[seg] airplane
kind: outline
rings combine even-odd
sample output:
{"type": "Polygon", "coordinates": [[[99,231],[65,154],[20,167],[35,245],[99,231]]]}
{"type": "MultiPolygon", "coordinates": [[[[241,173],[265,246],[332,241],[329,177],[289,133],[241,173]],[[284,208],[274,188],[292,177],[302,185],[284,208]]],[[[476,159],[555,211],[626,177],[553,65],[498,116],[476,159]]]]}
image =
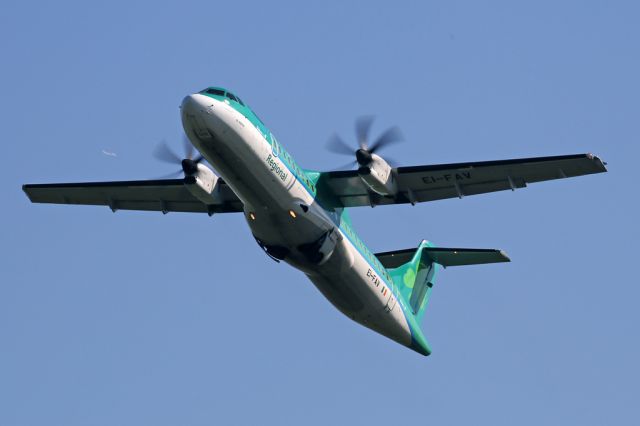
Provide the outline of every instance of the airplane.
{"type": "Polygon", "coordinates": [[[373,253],[354,230],[347,210],[353,207],[419,203],[505,190],[516,190],[535,182],[606,172],[606,164],[595,155],[585,154],[401,167],[393,167],[378,154],[379,150],[400,140],[398,128],[390,128],[370,144],[369,137],[372,119],[367,116],[356,121],[357,148],[353,148],[336,135],[327,146],[334,152],[355,156],[356,169],[326,172],[304,169],[294,160],[253,110],[231,91],[220,87],[209,87],[184,98],[179,109],[188,149],[185,158],[178,156],[165,144],[158,147],[155,154],[161,160],[179,162],[182,178],[135,181],[35,184],[22,185],[31,202],[107,206],[113,211],[128,210],[205,213],[210,216],[221,213],[242,213],[259,247],[275,262],[283,261],[303,272],[329,302],[348,318],[425,356],[432,352],[420,326],[438,273],[442,267],[505,262],[511,261],[504,251],[493,249],[443,248],[423,239],[416,248],[373,253]],[[193,146],[200,153],[193,157],[193,146]]]}

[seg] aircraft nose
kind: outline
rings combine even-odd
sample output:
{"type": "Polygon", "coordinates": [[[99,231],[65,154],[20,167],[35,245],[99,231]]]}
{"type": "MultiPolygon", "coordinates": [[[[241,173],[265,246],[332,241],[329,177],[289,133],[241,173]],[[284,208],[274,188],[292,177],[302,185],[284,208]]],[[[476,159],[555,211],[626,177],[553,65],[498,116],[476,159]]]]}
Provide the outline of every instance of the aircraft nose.
{"type": "Polygon", "coordinates": [[[193,135],[203,140],[207,140],[211,138],[211,134],[208,129],[207,120],[211,113],[210,111],[211,105],[210,99],[200,94],[192,94],[185,97],[180,105],[182,122],[186,135],[193,135]]]}
{"type": "Polygon", "coordinates": [[[186,96],[183,100],[181,104],[181,109],[183,114],[190,115],[195,115],[201,112],[204,112],[206,107],[203,100],[204,96],[197,94],[193,94],[186,96]]]}

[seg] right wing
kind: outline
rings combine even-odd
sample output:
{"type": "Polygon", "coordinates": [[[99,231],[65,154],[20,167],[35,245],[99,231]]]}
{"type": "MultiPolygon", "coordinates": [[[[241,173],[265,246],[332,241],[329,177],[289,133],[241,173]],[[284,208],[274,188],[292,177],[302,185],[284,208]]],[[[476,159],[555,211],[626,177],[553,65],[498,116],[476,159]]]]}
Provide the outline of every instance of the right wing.
{"type": "Polygon", "coordinates": [[[195,196],[185,187],[186,179],[166,179],[161,180],[102,182],[44,184],[31,184],[23,185],[23,189],[31,201],[35,203],[44,203],[109,206],[113,211],[120,210],[134,210],[170,212],[195,212],[208,214],[243,211],[243,204],[223,180],[219,178],[216,191],[218,191],[211,204],[206,204],[195,196]]]}
{"type": "Polygon", "coordinates": [[[367,206],[425,202],[449,198],[461,198],[465,196],[504,190],[523,188],[530,183],[603,172],[607,171],[605,165],[598,157],[591,154],[570,155],[462,163],[401,167],[394,169],[398,187],[398,193],[395,197],[378,195],[372,192],[361,179],[357,170],[349,171],[338,171],[322,173],[321,178],[342,207],[367,206]]]}

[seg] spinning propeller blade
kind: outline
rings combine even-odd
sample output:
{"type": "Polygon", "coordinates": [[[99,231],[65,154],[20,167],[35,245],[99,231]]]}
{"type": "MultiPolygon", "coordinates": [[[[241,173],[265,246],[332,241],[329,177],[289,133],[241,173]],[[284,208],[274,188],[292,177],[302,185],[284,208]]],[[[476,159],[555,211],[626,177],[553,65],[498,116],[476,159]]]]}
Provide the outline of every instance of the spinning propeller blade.
{"type": "Polygon", "coordinates": [[[402,141],[403,137],[398,127],[395,126],[388,129],[384,132],[369,146],[369,135],[374,120],[372,116],[365,116],[357,119],[355,125],[355,129],[357,145],[356,149],[351,147],[339,136],[335,134],[330,138],[327,144],[327,149],[332,152],[339,154],[352,156],[355,154],[356,160],[346,165],[348,167],[354,164],[358,164],[361,166],[366,166],[370,164],[372,160],[372,154],[388,146],[402,141]]]}
{"type": "Polygon", "coordinates": [[[181,169],[168,175],[164,176],[166,178],[176,176],[183,172],[186,175],[194,175],[197,171],[197,164],[203,161],[204,157],[200,154],[194,159],[192,158],[195,150],[194,147],[189,140],[186,135],[183,135],[182,141],[185,158],[182,158],[171,149],[165,140],[162,140],[156,147],[153,153],[154,157],[161,161],[173,164],[180,164],[181,169]]]}

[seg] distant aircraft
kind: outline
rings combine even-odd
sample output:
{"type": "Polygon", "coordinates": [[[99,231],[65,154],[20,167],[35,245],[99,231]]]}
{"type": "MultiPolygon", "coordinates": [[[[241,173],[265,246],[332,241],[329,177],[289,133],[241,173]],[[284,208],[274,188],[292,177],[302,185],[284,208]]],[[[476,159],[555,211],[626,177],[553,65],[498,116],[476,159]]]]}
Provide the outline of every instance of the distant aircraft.
{"type": "Polygon", "coordinates": [[[376,253],[370,251],[353,229],[347,210],[351,207],[416,203],[526,187],[527,183],[605,172],[605,164],[596,156],[588,154],[392,168],[377,152],[382,148],[399,140],[398,131],[393,127],[369,144],[370,118],[359,119],[356,126],[357,148],[353,149],[337,136],[329,142],[331,151],[355,156],[356,170],[323,172],[301,169],[260,119],[238,96],[223,88],[210,87],[184,98],[181,105],[182,123],[189,143],[186,158],[180,158],[164,144],[156,151],[157,158],[180,164],[184,179],[23,185],[23,189],[32,202],[70,204],[105,205],[113,210],[140,210],[168,212],[227,213],[238,212],[243,214],[259,246],[272,260],[286,262],[303,272],[338,310],[351,319],[423,355],[429,355],[431,351],[420,326],[440,265],[445,267],[510,261],[503,251],[491,249],[442,248],[424,240],[416,248],[376,253]],[[215,168],[219,176],[203,163],[204,159],[215,168]],[[193,158],[193,145],[202,154],[193,158]]]}

